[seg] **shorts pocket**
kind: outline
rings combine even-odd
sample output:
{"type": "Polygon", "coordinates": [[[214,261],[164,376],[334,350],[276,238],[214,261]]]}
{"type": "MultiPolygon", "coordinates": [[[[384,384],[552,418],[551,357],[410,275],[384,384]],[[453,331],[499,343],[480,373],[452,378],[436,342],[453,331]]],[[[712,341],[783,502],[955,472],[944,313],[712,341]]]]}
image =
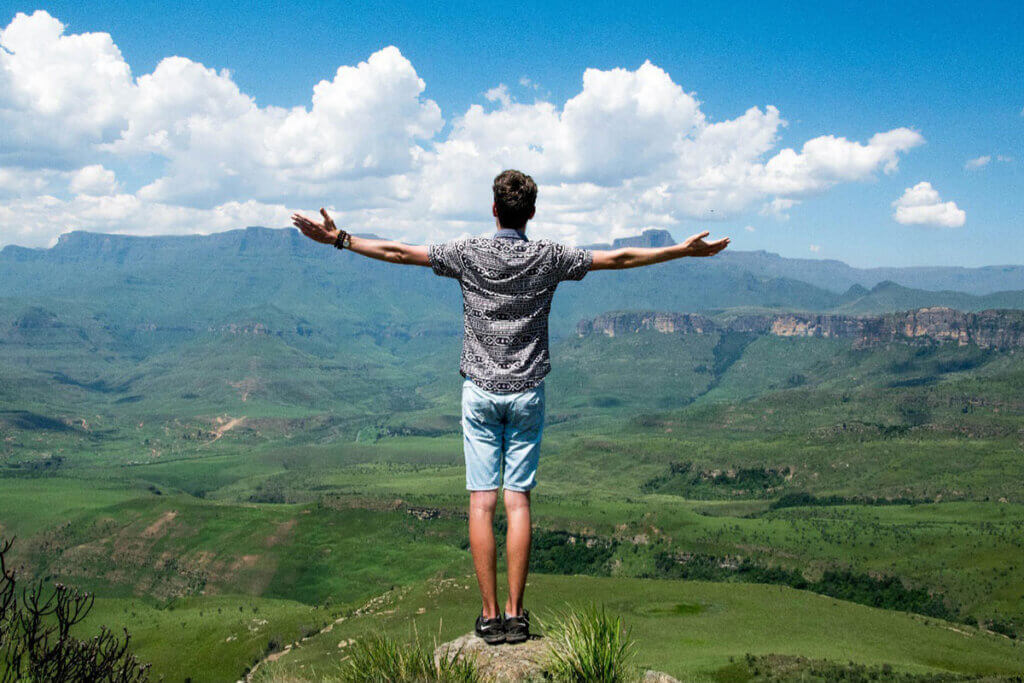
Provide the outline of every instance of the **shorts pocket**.
{"type": "Polygon", "coordinates": [[[514,427],[520,430],[538,430],[543,426],[545,409],[545,398],[542,390],[540,391],[531,391],[513,402],[512,410],[514,417],[514,427]]]}

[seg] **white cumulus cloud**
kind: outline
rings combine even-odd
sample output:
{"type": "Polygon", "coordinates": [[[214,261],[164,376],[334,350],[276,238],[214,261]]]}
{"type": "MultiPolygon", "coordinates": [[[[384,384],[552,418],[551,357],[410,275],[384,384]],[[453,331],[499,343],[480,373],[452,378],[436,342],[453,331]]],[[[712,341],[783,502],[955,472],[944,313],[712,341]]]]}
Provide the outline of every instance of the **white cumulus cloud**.
{"type": "Polygon", "coordinates": [[[774,217],[780,220],[788,220],[789,216],[788,211],[800,202],[798,200],[785,198],[776,197],[762,206],[759,212],[761,215],[774,217]]]}
{"type": "Polygon", "coordinates": [[[943,202],[939,194],[929,182],[923,181],[911,187],[906,189],[902,196],[893,202],[895,210],[893,215],[895,220],[902,224],[915,224],[954,228],[964,226],[966,219],[966,212],[958,207],[954,201],[943,202]]]}
{"type": "Polygon", "coordinates": [[[19,13],[0,34],[0,164],[64,167],[88,154],[91,144],[111,139],[126,123],[124,107],[133,87],[130,69],[108,33],[64,34],[63,24],[40,9],[31,15],[19,13]]]}
{"type": "Polygon", "coordinates": [[[544,99],[528,76],[518,82],[538,98],[530,104],[518,102],[504,83],[483,92],[483,101],[445,120],[412,63],[391,45],[313,85],[308,103],[295,107],[262,106],[236,84],[229,71],[213,69],[184,56],[166,56],[151,72],[135,76],[109,33],[70,34],[57,18],[41,11],[16,15],[0,33],[0,243],[46,244],[60,231],[79,228],[125,232],[205,232],[257,223],[283,227],[290,211],[333,203],[346,226],[418,242],[481,232],[490,226],[490,181],[502,168],[518,167],[534,176],[541,187],[534,233],[577,243],[604,241],[648,227],[673,228],[686,219],[727,219],[753,211],[783,219],[794,205],[837,184],[862,181],[896,170],[902,155],[925,141],[909,127],[880,132],[863,142],[828,133],[780,150],[779,140],[787,122],[773,105],[754,106],[733,119],[710,121],[699,99],[649,60],[636,68],[585,69],[579,92],[561,103],[544,99]]]}
{"type": "Polygon", "coordinates": [[[98,164],[93,164],[79,169],[72,174],[69,184],[69,188],[72,193],[96,196],[117,194],[119,186],[114,172],[98,164]]]}

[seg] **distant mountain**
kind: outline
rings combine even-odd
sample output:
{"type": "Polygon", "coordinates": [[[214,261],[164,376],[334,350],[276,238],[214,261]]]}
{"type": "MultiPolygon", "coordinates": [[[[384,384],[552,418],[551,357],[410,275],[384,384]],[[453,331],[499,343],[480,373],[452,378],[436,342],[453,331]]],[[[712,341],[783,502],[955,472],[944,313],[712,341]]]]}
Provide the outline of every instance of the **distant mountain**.
{"type": "MultiPolygon", "coordinates": [[[[317,245],[292,229],[278,230],[254,227],[204,236],[144,237],[73,232],[63,235],[52,249],[5,248],[0,253],[0,297],[7,297],[10,305],[39,305],[48,310],[73,305],[99,315],[110,330],[205,328],[239,314],[247,324],[260,309],[285,311],[332,335],[415,333],[461,329],[461,295],[456,282],[434,276],[428,269],[399,267],[317,245]]],[[[590,274],[584,282],[562,284],[552,312],[552,328],[556,334],[568,334],[579,319],[612,309],[651,307],[682,310],[751,306],[821,310],[836,304],[838,297],[824,289],[784,277],[762,277],[716,266],[713,259],[684,259],[654,268],[590,274]]]]}
{"type": "Polygon", "coordinates": [[[994,292],[983,295],[977,295],[956,291],[931,291],[909,288],[888,280],[877,284],[869,291],[858,285],[854,285],[842,295],[841,302],[832,309],[838,312],[849,313],[877,313],[913,309],[934,306],[941,306],[969,311],[978,311],[986,309],[1013,308],[1024,308],[1024,290],[994,292]]]}
{"type": "Polygon", "coordinates": [[[655,229],[643,230],[640,235],[616,239],[611,243],[603,243],[588,245],[582,245],[581,248],[596,250],[602,250],[615,249],[627,247],[636,247],[653,248],[673,245],[676,243],[669,232],[665,230],[655,229]]]}
{"type": "MultiPolygon", "coordinates": [[[[837,260],[789,258],[764,250],[744,251],[730,249],[715,257],[721,267],[730,266],[760,277],[778,277],[799,280],[833,292],[842,292],[852,287],[870,288],[884,282],[890,282],[909,288],[928,290],[951,290],[979,295],[1011,290],[1024,290],[1024,265],[1006,265],[971,268],[939,266],[856,268],[837,260]]],[[[615,249],[625,247],[656,247],[667,246],[677,243],[667,230],[649,229],[636,236],[617,239],[610,243],[586,245],[590,249],[615,249]]],[[[929,305],[941,305],[937,302],[929,305]]]]}
{"type": "Polygon", "coordinates": [[[0,253],[0,296],[22,300],[53,299],[79,302],[102,311],[111,325],[123,328],[145,326],[202,328],[223,323],[237,313],[250,323],[253,312],[277,310],[310,321],[332,333],[381,330],[391,325],[456,326],[460,316],[458,287],[417,268],[400,268],[315,244],[293,229],[248,228],[209,235],[146,237],[73,232],[63,235],[51,249],[4,248],[0,253]]]}
{"type": "Polygon", "coordinates": [[[938,266],[855,268],[837,260],[789,258],[765,251],[741,251],[729,249],[716,257],[726,264],[756,275],[770,277],[787,277],[803,281],[834,292],[843,292],[855,284],[870,288],[886,280],[907,287],[928,290],[952,290],[979,295],[1008,290],[1024,290],[1024,265],[1002,265],[971,268],[951,266],[938,266]]]}

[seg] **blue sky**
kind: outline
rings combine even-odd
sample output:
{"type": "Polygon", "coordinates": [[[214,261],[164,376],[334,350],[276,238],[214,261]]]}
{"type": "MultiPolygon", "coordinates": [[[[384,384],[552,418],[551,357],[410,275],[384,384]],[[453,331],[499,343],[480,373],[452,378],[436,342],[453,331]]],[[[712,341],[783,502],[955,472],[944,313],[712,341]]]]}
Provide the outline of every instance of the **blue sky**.
{"type": "Polygon", "coordinates": [[[857,266],[1024,263],[1022,171],[1024,156],[1024,8],[1020,3],[884,3],[584,4],[532,3],[230,3],[0,3],[0,26],[12,26],[16,14],[44,10],[65,37],[89,33],[109,34],[109,45],[63,45],[39,15],[6,42],[38,46],[39,55],[4,44],[8,83],[0,107],[8,132],[0,134],[0,243],[44,245],[68,228],[140,233],[210,231],[256,223],[283,225],[287,211],[329,205],[356,228],[422,242],[488,229],[487,177],[507,162],[534,174],[542,186],[536,233],[580,243],[662,226],[679,238],[706,228],[732,237],[734,249],[765,249],[788,256],[840,259],[857,266]],[[79,103],[97,97],[90,120],[48,95],[62,87],[60,78],[40,91],[39,79],[92,59],[109,66],[114,51],[131,70],[125,83],[67,77],[79,103]],[[371,65],[337,86],[320,115],[311,101],[314,85],[369,60],[371,65]],[[311,115],[284,123],[284,111],[304,107],[311,115]],[[618,75],[583,84],[586,70],[618,75]],[[372,93],[362,110],[349,104],[364,90],[372,93]],[[744,131],[715,132],[714,125],[732,121],[744,131]],[[219,133],[188,128],[210,119],[219,133]],[[139,80],[165,66],[147,90],[139,80]],[[875,144],[872,135],[905,130],[875,144]],[[202,65],[218,78],[189,71],[202,65]]]}

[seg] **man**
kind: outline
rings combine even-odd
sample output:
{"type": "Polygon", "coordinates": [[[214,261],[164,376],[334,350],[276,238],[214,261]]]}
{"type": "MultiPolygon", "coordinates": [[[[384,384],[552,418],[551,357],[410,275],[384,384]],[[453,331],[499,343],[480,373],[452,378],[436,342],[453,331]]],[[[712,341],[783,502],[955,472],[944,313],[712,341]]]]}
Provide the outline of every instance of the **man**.
{"type": "Polygon", "coordinates": [[[337,228],[323,208],[321,224],[295,213],[293,223],[311,239],[392,263],[433,267],[434,273],[460,281],[464,304],[464,337],[459,371],[465,379],[462,388],[462,419],[467,488],[470,492],[469,530],[471,551],[483,604],[474,630],[489,644],[523,642],[529,637],[529,614],[523,607],[531,540],[530,491],[534,487],[545,413],[544,377],[550,369],[548,347],[548,314],[556,286],[563,280],[580,280],[591,270],[636,268],[686,256],[713,256],[728,246],[729,238],[706,243],[707,230],[676,245],[660,248],[627,248],[589,251],[544,240],[527,240],[526,223],[534,216],[537,187],[531,177],[515,170],[505,170],[494,179],[492,212],[498,231],[493,235],[419,246],[353,236],[337,228]],[[501,615],[497,599],[495,543],[492,524],[500,486],[503,490],[507,522],[508,597],[501,615]]]}

